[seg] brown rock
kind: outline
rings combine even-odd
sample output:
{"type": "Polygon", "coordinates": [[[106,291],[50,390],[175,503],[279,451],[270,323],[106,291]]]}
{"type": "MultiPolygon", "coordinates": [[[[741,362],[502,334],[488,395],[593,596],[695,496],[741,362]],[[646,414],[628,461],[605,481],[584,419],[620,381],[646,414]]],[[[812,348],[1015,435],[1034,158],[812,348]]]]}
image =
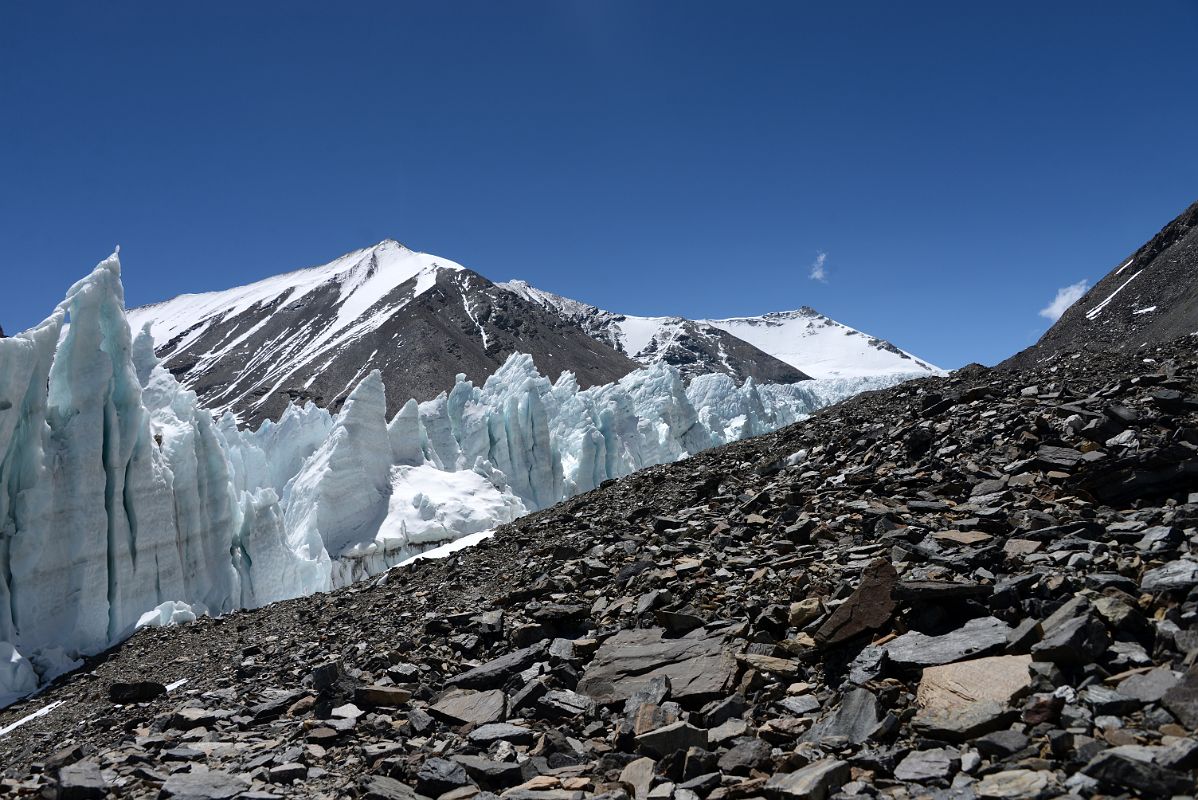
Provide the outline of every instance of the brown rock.
{"type": "Polygon", "coordinates": [[[834,610],[827,621],[815,633],[816,642],[825,647],[833,646],[867,631],[874,630],[888,622],[897,604],[892,594],[898,581],[897,572],[889,561],[879,559],[867,566],[863,572],[860,583],[850,598],[834,610]]]}

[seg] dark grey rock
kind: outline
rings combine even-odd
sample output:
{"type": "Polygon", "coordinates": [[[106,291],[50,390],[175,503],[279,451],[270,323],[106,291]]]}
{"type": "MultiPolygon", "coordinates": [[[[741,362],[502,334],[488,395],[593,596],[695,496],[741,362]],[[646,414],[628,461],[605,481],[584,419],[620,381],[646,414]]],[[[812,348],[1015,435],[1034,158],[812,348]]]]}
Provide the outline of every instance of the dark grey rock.
{"type": "Polygon", "coordinates": [[[63,800],[91,800],[105,797],[107,793],[107,784],[97,764],[89,760],[83,760],[63,767],[59,770],[58,779],[57,796],[63,800]]]}
{"type": "Polygon", "coordinates": [[[1155,569],[1146,571],[1140,580],[1140,587],[1142,591],[1149,592],[1188,590],[1198,584],[1198,562],[1184,559],[1171,562],[1155,569]]]}
{"type": "Polygon", "coordinates": [[[1162,698],[1162,703],[1184,726],[1192,731],[1198,730],[1198,665],[1190,668],[1180,682],[1166,691],[1162,698]]]}
{"type": "Polygon", "coordinates": [[[747,775],[750,771],[763,768],[770,762],[772,749],[770,745],[760,739],[744,739],[731,748],[719,758],[718,765],[721,770],[727,773],[735,775],[747,775]]]}
{"type": "Polygon", "coordinates": [[[165,694],[167,689],[163,684],[152,681],[140,681],[128,683],[113,683],[109,688],[109,697],[114,703],[123,704],[147,702],[165,694]]]}
{"type": "Polygon", "coordinates": [[[222,771],[213,770],[205,772],[176,773],[169,776],[162,787],[162,796],[184,800],[224,800],[235,797],[242,792],[250,789],[249,784],[245,779],[222,771]]]}
{"type": "Polygon", "coordinates": [[[531,744],[534,738],[534,732],[527,728],[506,723],[490,723],[478,726],[469,733],[467,738],[473,743],[485,747],[496,741],[505,741],[518,745],[531,744]]]}
{"type": "Polygon", "coordinates": [[[1152,703],[1161,700],[1169,690],[1176,686],[1181,681],[1181,676],[1170,669],[1165,667],[1159,667],[1147,672],[1129,676],[1119,683],[1117,687],[1119,693],[1136,699],[1143,703],[1152,703]]]}
{"type": "Polygon", "coordinates": [[[546,648],[543,643],[517,650],[473,668],[446,681],[447,686],[468,689],[488,689],[502,686],[510,677],[524,670],[543,657],[546,648]]]}
{"type": "Polygon", "coordinates": [[[460,763],[441,758],[435,757],[426,759],[417,772],[416,784],[415,788],[418,793],[432,797],[436,797],[446,792],[469,785],[471,782],[466,770],[460,763]]]}
{"type": "Polygon", "coordinates": [[[956,751],[942,748],[912,751],[899,762],[894,771],[894,776],[897,780],[920,782],[938,781],[947,779],[954,773],[960,763],[960,758],[956,751]]]}
{"type": "Polygon", "coordinates": [[[1130,790],[1144,797],[1166,797],[1191,791],[1194,787],[1193,777],[1146,762],[1113,748],[1100,753],[1082,768],[1082,772],[1107,786],[1130,790]]]}
{"type": "Polygon", "coordinates": [[[766,791],[784,798],[793,798],[797,800],[824,800],[837,791],[848,781],[850,773],[849,765],[845,762],[834,759],[824,759],[792,772],[776,773],[770,777],[765,786],[766,791]]]}
{"type": "Polygon", "coordinates": [[[1071,618],[1045,633],[1045,637],[1031,648],[1032,655],[1038,660],[1068,665],[1079,664],[1096,659],[1106,648],[1109,641],[1109,637],[1102,622],[1088,614],[1071,618]]]}
{"type": "Polygon", "coordinates": [[[928,636],[913,630],[883,645],[888,660],[892,663],[904,666],[933,666],[951,663],[970,657],[981,656],[1004,645],[1011,630],[1005,623],[993,617],[971,619],[957,630],[940,636],[928,636]]]}
{"type": "Polygon", "coordinates": [[[419,794],[411,787],[393,778],[382,775],[371,775],[363,778],[360,784],[362,800],[430,800],[419,794]]]}
{"type": "Polygon", "coordinates": [[[701,638],[664,639],[662,628],[622,630],[604,642],[579,681],[577,691],[602,704],[625,701],[655,677],[668,678],[672,697],[679,700],[704,698],[723,693],[736,671],[735,661],[724,648],[724,638],[718,635],[701,638]]]}
{"type": "Polygon", "coordinates": [[[839,706],[830,714],[817,722],[806,735],[802,737],[804,741],[819,742],[828,739],[842,738],[854,744],[860,744],[869,739],[878,729],[882,721],[882,711],[876,696],[867,689],[857,688],[845,694],[839,706]]]}
{"type": "Polygon", "coordinates": [[[636,737],[636,741],[639,747],[646,752],[660,756],[665,756],[680,750],[685,750],[690,747],[706,747],[708,740],[707,731],[692,725],[684,721],[679,721],[672,724],[643,733],[636,737]]]}

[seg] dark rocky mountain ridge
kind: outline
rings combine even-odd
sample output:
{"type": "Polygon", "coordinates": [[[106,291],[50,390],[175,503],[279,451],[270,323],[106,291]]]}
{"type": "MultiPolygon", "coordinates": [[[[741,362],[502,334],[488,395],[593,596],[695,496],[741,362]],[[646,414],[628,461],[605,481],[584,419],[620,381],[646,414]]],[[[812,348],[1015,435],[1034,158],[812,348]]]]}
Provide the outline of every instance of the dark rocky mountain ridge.
{"type": "Polygon", "coordinates": [[[1162,797],[1193,794],[1198,742],[1198,359],[1187,341],[1125,354],[1087,354],[1020,371],[973,367],[856,397],[784,430],[640,472],[501,528],[493,539],[443,560],[415,563],[346,589],[168,629],[148,629],[0,715],[0,728],[41,708],[50,710],[0,738],[1,792],[69,797],[326,797],[545,800],[793,800],[860,797],[1162,797]]]}
{"type": "Polygon", "coordinates": [[[1128,351],[1198,333],[1198,205],[1197,201],[1169,223],[1157,234],[1111,271],[1063,314],[1036,344],[1005,362],[1005,366],[1025,366],[1048,359],[1063,351],[1128,351]]]}
{"type": "Polygon", "coordinates": [[[739,384],[750,378],[759,383],[795,383],[810,378],[804,372],[733,335],[710,324],[680,317],[634,318],[534,288],[524,281],[512,281],[497,285],[522,297],[578,327],[591,337],[642,363],[663,362],[677,368],[686,381],[701,374],[727,374],[739,384]],[[630,324],[651,325],[653,333],[644,344],[632,352],[624,326],[630,324]]]}

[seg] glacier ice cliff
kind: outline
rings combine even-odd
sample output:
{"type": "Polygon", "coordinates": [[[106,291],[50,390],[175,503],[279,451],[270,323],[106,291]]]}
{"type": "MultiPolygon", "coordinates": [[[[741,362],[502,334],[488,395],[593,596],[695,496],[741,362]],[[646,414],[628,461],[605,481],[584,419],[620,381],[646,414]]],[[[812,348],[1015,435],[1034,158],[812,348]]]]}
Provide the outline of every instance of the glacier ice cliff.
{"type": "Polygon", "coordinates": [[[289,407],[278,420],[247,431],[228,413],[217,419],[157,361],[148,330],[133,336],[125,316],[119,259],[114,254],[69,290],[63,303],[39,326],[0,341],[0,703],[20,695],[144,625],[168,624],[334,588],[380,572],[434,546],[473,535],[640,469],[685,457],[702,449],[774,430],[855,392],[895,384],[897,376],[777,385],[736,384],[726,375],[699,376],[686,386],[674,368],[658,363],[608,385],[582,390],[569,372],[552,381],[537,372],[530,356],[516,353],[479,387],[459,375],[452,389],[425,403],[409,402],[387,421],[383,379],[376,370],[360,380],[337,415],[311,404],[289,407]]]}

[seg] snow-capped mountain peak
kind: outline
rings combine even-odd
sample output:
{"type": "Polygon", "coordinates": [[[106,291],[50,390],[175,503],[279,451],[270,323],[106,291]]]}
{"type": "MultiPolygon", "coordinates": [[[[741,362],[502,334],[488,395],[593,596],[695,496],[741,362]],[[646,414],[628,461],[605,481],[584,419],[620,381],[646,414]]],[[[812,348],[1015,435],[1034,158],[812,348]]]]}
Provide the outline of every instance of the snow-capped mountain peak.
{"type": "Polygon", "coordinates": [[[584,386],[615,381],[637,365],[612,349],[601,346],[558,315],[495,287],[489,280],[450,260],[412,250],[389,238],[319,266],[302,269],[222,291],[180,296],[165,302],[130,310],[127,315],[136,330],[149,323],[156,350],[172,373],[216,411],[233,411],[244,423],[277,417],[291,401],[310,401],[335,410],[370,369],[381,369],[387,379],[387,403],[392,412],[412,396],[424,401],[451,387],[458,372],[480,382],[516,350],[532,354],[541,370],[555,377],[570,369],[584,386]]]}
{"type": "Polygon", "coordinates": [[[465,268],[451,261],[409,249],[395,240],[386,239],[373,246],[353,251],[326,264],[285,273],[229,290],[180,295],[170,300],[132,310],[129,317],[134,324],[152,322],[155,340],[160,343],[173,342],[178,335],[188,334],[174,345],[183,350],[206,330],[196,323],[236,316],[257,306],[270,305],[273,311],[281,311],[301,303],[323,287],[336,286],[338,291],[336,320],[322,331],[325,339],[333,337],[399,286],[416,277],[417,281],[415,296],[432,287],[437,270],[459,271],[465,268]]]}

